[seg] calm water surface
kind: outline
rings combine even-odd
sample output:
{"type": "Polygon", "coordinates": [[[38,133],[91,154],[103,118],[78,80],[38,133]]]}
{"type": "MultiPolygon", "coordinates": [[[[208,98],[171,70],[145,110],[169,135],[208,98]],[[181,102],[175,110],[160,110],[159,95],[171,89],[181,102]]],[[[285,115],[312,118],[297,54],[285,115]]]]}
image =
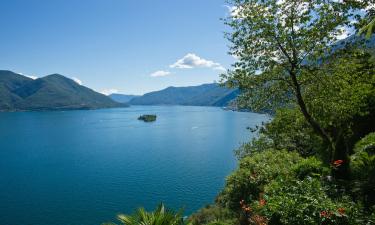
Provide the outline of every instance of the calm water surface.
{"type": "Polygon", "coordinates": [[[224,178],[235,168],[236,162],[232,151],[253,135],[245,128],[258,124],[267,119],[264,115],[249,113],[225,111],[219,108],[210,107],[166,106],[136,106],[128,108],[85,111],[0,113],[0,225],[93,225],[108,221],[113,221],[118,212],[129,213],[141,205],[152,210],[160,201],[173,208],[185,208],[186,215],[213,201],[224,184],[224,178]],[[138,115],[146,113],[158,114],[157,122],[145,123],[137,120],[138,115]]]}

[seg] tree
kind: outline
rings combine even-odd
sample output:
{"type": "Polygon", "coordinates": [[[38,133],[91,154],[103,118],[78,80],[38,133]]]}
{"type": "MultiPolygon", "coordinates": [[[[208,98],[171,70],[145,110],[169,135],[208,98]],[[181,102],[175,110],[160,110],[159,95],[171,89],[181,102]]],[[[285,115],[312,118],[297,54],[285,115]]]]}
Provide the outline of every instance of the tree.
{"type": "Polygon", "coordinates": [[[375,1],[373,0],[367,0],[369,1],[365,1],[364,6],[367,10],[368,11],[363,20],[361,25],[363,26],[359,29],[359,31],[358,35],[365,34],[365,35],[368,40],[375,31],[375,10],[374,5],[375,7],[375,1]]]}
{"type": "MultiPolygon", "coordinates": [[[[345,26],[351,26],[351,19],[355,8],[362,5],[354,1],[350,3],[333,0],[269,0],[265,1],[253,0],[232,0],[232,16],[225,21],[233,30],[226,35],[232,44],[230,53],[239,59],[234,65],[234,69],[223,76],[223,80],[230,86],[238,87],[244,91],[240,101],[242,105],[248,106],[254,110],[265,110],[293,105],[297,106],[307,122],[317,135],[321,137],[327,147],[327,152],[331,160],[335,162],[336,140],[324,127],[318,119],[311,111],[304,96],[305,84],[310,82],[305,75],[312,71],[318,70],[324,59],[331,51],[338,36],[343,33],[345,26]]],[[[319,83],[319,78],[315,78],[319,83]]]]}

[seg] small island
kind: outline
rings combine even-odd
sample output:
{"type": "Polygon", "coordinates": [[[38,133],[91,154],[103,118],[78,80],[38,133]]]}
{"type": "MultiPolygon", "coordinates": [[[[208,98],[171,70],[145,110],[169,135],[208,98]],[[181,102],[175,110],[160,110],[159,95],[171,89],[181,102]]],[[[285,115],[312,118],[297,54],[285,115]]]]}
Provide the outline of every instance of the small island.
{"type": "Polygon", "coordinates": [[[157,116],[155,115],[149,115],[145,114],[147,115],[142,115],[138,117],[138,120],[143,120],[145,122],[152,122],[156,121],[157,116]]]}

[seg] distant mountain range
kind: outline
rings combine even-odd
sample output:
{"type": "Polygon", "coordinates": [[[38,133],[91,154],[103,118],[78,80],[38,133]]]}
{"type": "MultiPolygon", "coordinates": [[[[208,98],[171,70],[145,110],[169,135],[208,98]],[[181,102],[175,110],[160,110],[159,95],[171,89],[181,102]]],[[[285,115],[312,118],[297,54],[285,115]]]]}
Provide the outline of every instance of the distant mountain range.
{"type": "Polygon", "coordinates": [[[133,99],[137,97],[140,97],[140,95],[132,95],[118,94],[117,93],[109,95],[110,98],[115,101],[121,103],[127,103],[133,99]]]}
{"type": "MultiPolygon", "coordinates": [[[[221,86],[215,83],[210,84],[205,84],[197,86],[183,87],[169,87],[165,89],[158,91],[148,93],[138,97],[133,97],[127,102],[131,105],[180,105],[203,106],[220,106],[218,107],[226,106],[237,97],[239,93],[239,89],[229,89],[221,86]]],[[[114,95],[116,96],[111,96],[113,100],[119,101],[119,94],[114,95]]],[[[125,94],[124,99],[128,98],[125,94]]]]}
{"type": "Polygon", "coordinates": [[[125,106],[123,104],[119,103],[104,95],[96,92],[84,86],[80,85],[71,79],[58,74],[49,75],[35,80],[13,72],[5,70],[0,70],[0,111],[36,110],[57,110],[80,109],[91,109],[117,107],[125,106]]]}

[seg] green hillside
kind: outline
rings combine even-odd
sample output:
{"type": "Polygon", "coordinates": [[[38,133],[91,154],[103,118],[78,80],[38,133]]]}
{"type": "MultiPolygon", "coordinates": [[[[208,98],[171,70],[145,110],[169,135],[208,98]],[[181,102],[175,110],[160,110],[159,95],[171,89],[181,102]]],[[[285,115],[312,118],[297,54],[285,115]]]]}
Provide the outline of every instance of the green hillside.
{"type": "Polygon", "coordinates": [[[239,93],[238,89],[230,89],[222,87],[217,84],[213,83],[214,84],[204,84],[199,86],[183,87],[169,87],[160,91],[152,92],[146,94],[140,97],[132,99],[129,103],[132,105],[181,105],[204,106],[227,106],[229,102],[235,99],[239,93]]]}
{"type": "Polygon", "coordinates": [[[84,86],[78,84],[74,81],[68,78],[58,74],[54,74],[34,80],[13,72],[2,70],[0,73],[0,110],[5,111],[30,110],[48,110],[71,109],[91,109],[102,108],[119,107],[123,105],[114,101],[105,95],[98,93],[84,86]]]}

